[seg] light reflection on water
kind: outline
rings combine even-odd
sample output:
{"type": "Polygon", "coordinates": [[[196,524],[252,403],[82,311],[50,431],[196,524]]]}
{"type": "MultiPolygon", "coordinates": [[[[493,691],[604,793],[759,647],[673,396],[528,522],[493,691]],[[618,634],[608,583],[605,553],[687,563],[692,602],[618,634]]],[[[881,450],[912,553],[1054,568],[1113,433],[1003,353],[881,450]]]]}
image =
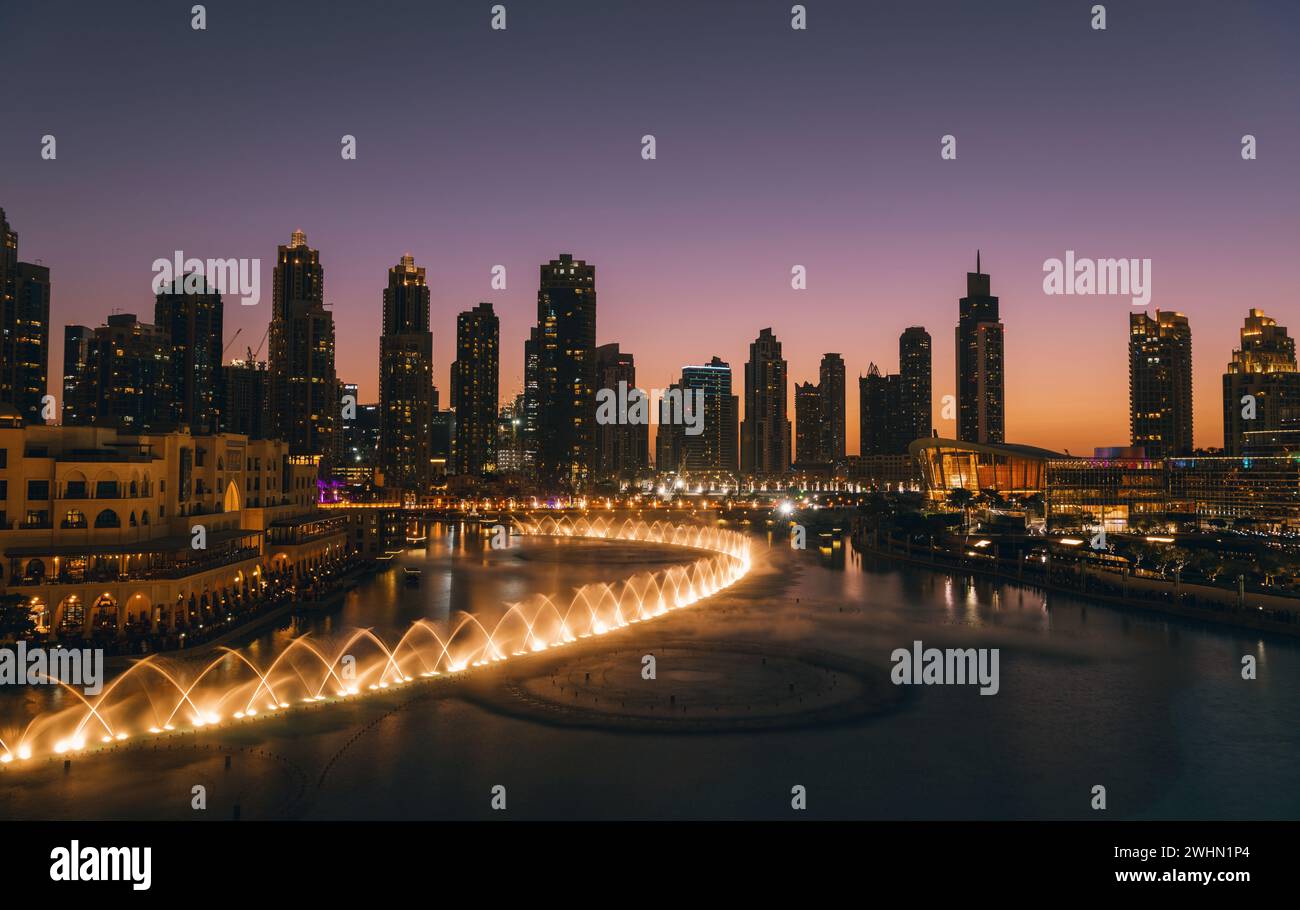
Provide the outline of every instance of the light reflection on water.
{"type": "MultiPolygon", "coordinates": [[[[827,728],[739,734],[630,734],[560,727],[498,714],[458,697],[431,700],[385,719],[337,761],[306,815],[321,818],[488,818],[487,792],[496,782],[508,782],[515,818],[788,817],[791,784],[808,787],[810,816],[849,818],[1096,817],[1087,806],[1092,786],[1103,783],[1111,796],[1108,817],[1300,817],[1300,648],[1292,641],[1119,611],[1013,584],[879,562],[848,549],[838,567],[811,553],[780,553],[776,570],[747,580],[714,619],[707,604],[675,620],[683,628],[724,641],[733,627],[749,642],[768,634],[781,646],[831,650],[887,669],[890,650],[911,643],[999,647],[1002,653],[1000,694],[986,697],[964,687],[920,687],[895,712],[827,728]],[[1240,679],[1243,654],[1259,658],[1259,680],[1240,679]]],[[[533,541],[514,551],[486,551],[481,537],[435,525],[425,549],[402,557],[424,569],[420,587],[405,587],[399,570],[366,579],[332,615],[308,617],[258,636],[249,646],[271,653],[297,631],[325,636],[362,625],[383,632],[474,605],[498,605],[537,591],[556,592],[658,566],[632,550],[599,551],[600,543],[533,541]]],[[[306,768],[318,768],[335,754],[335,740],[266,727],[264,747],[306,768]]],[[[684,695],[699,702],[721,680],[684,695]]],[[[677,562],[681,554],[666,549],[654,557],[677,562]]],[[[638,631],[626,630],[621,642],[637,642],[638,631]]]]}
{"type": "MultiPolygon", "coordinates": [[[[489,535],[478,532],[475,526],[437,522],[428,525],[426,545],[403,553],[396,567],[362,578],[356,588],[346,594],[342,603],[329,610],[286,614],[271,625],[227,643],[264,668],[296,638],[308,634],[314,641],[343,643],[356,629],[369,629],[392,645],[418,620],[445,621],[460,612],[473,613],[484,620],[501,616],[507,604],[518,602],[533,594],[566,594],[587,583],[618,581],[635,574],[690,562],[689,551],[664,545],[604,541],[595,539],[513,536],[508,549],[494,550],[488,546],[489,535]],[[418,586],[404,584],[403,567],[420,568],[422,575],[418,586]]],[[[71,706],[75,697],[62,688],[40,686],[0,690],[0,719],[30,717],[71,706]]],[[[247,664],[230,654],[203,678],[215,687],[247,678],[247,664]]],[[[160,655],[162,663],[177,661],[206,664],[221,655],[211,648],[160,655]]],[[[122,666],[108,669],[109,680],[122,673],[122,666]]]]}

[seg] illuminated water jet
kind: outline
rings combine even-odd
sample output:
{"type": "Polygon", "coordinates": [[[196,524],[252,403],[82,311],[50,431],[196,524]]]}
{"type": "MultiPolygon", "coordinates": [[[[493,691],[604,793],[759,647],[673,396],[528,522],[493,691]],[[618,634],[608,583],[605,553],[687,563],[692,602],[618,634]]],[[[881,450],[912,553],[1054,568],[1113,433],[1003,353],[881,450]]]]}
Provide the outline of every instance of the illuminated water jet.
{"type": "Polygon", "coordinates": [[[179,722],[192,732],[220,727],[224,715],[238,722],[287,712],[293,704],[308,704],[404,686],[421,679],[439,679],[611,633],[694,604],[735,583],[750,570],[750,541],[741,533],[713,527],[605,518],[547,518],[513,522],[519,534],[665,544],[698,550],[704,554],[690,563],[638,574],[617,583],[592,583],[576,590],[565,607],[544,594],[507,606],[495,622],[461,613],[441,629],[423,619],[413,623],[392,647],[368,629],[356,630],[331,657],[305,635],[293,640],[262,669],[240,651],[227,648],[188,679],[151,657],[137,662],[109,683],[93,701],[65,683],[61,685],[77,697],[75,705],[35,716],[16,739],[0,740],[0,762],[26,761],[36,754],[79,752],[86,748],[85,727],[93,721],[100,743],[110,749],[134,732],[156,736],[175,731],[179,722]],[[215,671],[222,666],[245,679],[217,683],[215,671]]]}

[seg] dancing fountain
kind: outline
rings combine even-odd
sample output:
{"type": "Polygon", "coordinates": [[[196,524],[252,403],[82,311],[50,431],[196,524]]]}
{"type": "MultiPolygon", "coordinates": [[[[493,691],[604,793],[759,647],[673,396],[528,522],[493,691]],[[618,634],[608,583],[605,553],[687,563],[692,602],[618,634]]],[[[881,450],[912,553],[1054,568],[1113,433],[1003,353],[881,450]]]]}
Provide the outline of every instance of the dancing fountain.
{"type": "Polygon", "coordinates": [[[0,763],[26,762],[34,757],[108,748],[135,737],[204,729],[281,714],[298,705],[353,698],[426,680],[450,678],[483,667],[601,635],[693,605],[740,580],[750,569],[749,540],[741,533],[712,527],[602,518],[546,518],[512,522],[520,535],[585,538],[673,545],[707,553],[689,564],[637,574],[621,582],[584,585],[566,602],[538,594],[506,607],[499,617],[488,622],[466,612],[443,624],[417,620],[392,646],[368,629],[355,630],[332,649],[306,635],[296,638],[263,668],[238,649],[223,648],[220,655],[194,672],[155,657],[144,658],[107,683],[93,700],[64,680],[48,680],[72,694],[70,707],[42,713],[12,728],[0,728],[0,763]]]}

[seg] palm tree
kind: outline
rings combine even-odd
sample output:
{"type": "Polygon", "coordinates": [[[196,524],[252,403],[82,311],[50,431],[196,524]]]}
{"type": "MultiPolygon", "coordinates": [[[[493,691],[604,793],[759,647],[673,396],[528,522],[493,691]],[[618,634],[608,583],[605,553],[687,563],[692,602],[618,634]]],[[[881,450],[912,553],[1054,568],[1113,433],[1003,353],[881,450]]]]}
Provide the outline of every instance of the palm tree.
{"type": "Polygon", "coordinates": [[[948,500],[949,504],[962,510],[963,514],[963,531],[968,533],[968,510],[970,505],[974,498],[974,494],[968,489],[959,487],[949,491],[948,496],[948,500]]]}

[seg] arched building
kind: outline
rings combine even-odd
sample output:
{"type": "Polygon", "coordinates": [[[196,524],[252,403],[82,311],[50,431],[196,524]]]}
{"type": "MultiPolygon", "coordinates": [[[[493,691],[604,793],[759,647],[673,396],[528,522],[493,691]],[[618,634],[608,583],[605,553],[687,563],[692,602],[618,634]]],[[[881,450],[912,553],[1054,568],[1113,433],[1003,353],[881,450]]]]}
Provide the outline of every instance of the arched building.
{"type": "Polygon", "coordinates": [[[274,556],[283,571],[307,570],[348,552],[347,516],[323,513],[316,508],[317,459],[290,456],[285,443],[230,434],[192,436],[187,432],[132,436],[106,427],[29,425],[0,418],[0,592],[27,594],[38,628],[51,634],[112,635],[189,627],[244,599],[246,586],[260,584],[274,556]]]}

